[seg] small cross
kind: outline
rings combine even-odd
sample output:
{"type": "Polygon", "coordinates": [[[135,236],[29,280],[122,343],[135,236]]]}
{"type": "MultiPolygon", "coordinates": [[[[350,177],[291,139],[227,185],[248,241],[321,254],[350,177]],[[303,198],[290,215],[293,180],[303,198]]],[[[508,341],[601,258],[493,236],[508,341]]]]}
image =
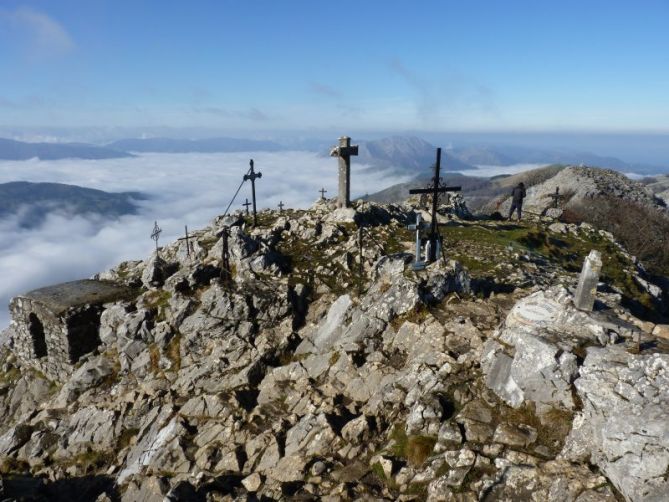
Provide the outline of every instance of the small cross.
{"type": "Polygon", "coordinates": [[[158,225],[156,220],[154,223],[154,227],[151,234],[151,239],[155,241],[156,247],[156,251],[158,251],[158,243],[159,237],[162,232],[162,230],[158,225]]]}
{"type": "Polygon", "coordinates": [[[186,242],[186,246],[187,254],[190,258],[191,248],[190,240],[188,230],[187,224],[185,227],[185,237],[177,239],[180,241],[185,240],[186,242]]]}
{"type": "Polygon", "coordinates": [[[559,193],[559,187],[556,187],[555,193],[554,194],[550,194],[549,196],[553,201],[553,207],[557,209],[559,207],[559,203],[560,201],[563,197],[564,196],[559,193]]]}
{"type": "Polygon", "coordinates": [[[281,214],[283,211],[284,205],[282,201],[280,201],[280,204],[279,202],[278,206],[281,214]]]}
{"type": "Polygon", "coordinates": [[[324,194],[327,193],[327,189],[326,191],[324,188],[320,188],[322,189],[318,191],[321,193],[321,200],[324,200],[325,199],[324,194]]]}
{"type": "Polygon", "coordinates": [[[248,200],[248,198],[247,198],[245,203],[241,204],[244,206],[245,206],[247,216],[249,213],[249,207],[251,204],[248,200]]]}

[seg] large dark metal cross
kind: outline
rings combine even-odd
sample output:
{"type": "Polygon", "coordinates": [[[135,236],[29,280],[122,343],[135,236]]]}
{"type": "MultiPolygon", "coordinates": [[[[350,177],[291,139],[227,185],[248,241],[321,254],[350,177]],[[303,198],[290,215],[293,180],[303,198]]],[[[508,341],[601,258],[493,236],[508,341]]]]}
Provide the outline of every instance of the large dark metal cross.
{"type": "Polygon", "coordinates": [[[441,148],[437,148],[436,162],[434,168],[434,174],[432,182],[432,187],[420,189],[410,189],[410,194],[432,194],[432,205],[430,231],[428,239],[430,244],[429,248],[429,252],[427,257],[428,261],[433,262],[437,260],[437,245],[439,237],[438,230],[437,211],[438,199],[439,193],[454,192],[461,191],[461,186],[440,186],[440,175],[441,153],[441,148]]]}
{"type": "Polygon", "coordinates": [[[252,187],[252,200],[253,212],[254,226],[257,226],[257,214],[256,201],[255,184],[255,180],[262,177],[262,173],[256,173],[254,170],[254,163],[253,159],[250,159],[250,166],[249,173],[244,176],[244,181],[250,180],[252,187]]]}

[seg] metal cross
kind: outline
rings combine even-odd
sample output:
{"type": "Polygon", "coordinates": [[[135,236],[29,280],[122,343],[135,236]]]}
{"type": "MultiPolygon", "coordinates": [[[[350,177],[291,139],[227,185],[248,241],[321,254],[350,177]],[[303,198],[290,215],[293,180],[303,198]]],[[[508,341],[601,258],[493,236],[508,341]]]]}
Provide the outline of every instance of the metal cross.
{"type": "Polygon", "coordinates": [[[427,258],[431,263],[437,260],[437,246],[439,238],[438,231],[437,213],[438,195],[441,193],[461,191],[461,186],[440,186],[440,175],[441,153],[441,148],[437,148],[436,162],[434,168],[434,175],[432,181],[432,187],[421,189],[410,189],[409,194],[432,194],[432,209],[431,216],[432,218],[429,237],[430,244],[427,258]]]}
{"type": "Polygon", "coordinates": [[[162,232],[162,230],[158,225],[156,220],[154,223],[154,227],[151,234],[151,239],[155,241],[156,247],[156,251],[158,251],[158,243],[159,237],[162,232]]]}
{"type": "Polygon", "coordinates": [[[255,184],[255,180],[262,177],[262,173],[256,173],[254,170],[254,163],[253,159],[250,159],[250,167],[249,174],[244,175],[244,181],[249,180],[251,181],[252,189],[252,202],[253,210],[254,226],[257,226],[257,214],[256,201],[255,184]]]}
{"type": "Polygon", "coordinates": [[[190,258],[191,249],[191,245],[189,237],[188,228],[186,224],[185,229],[185,237],[177,239],[180,241],[185,240],[186,242],[186,246],[187,254],[190,258]]]}
{"type": "Polygon", "coordinates": [[[327,193],[327,189],[326,191],[324,188],[320,188],[322,189],[318,191],[321,193],[321,200],[324,200],[325,199],[324,194],[327,193]]]}
{"type": "Polygon", "coordinates": [[[559,193],[559,187],[556,187],[555,193],[548,196],[552,199],[553,199],[553,207],[557,209],[559,206],[559,201],[565,197],[559,193]]]}
{"type": "Polygon", "coordinates": [[[284,205],[282,201],[280,201],[280,204],[279,202],[278,206],[281,214],[283,211],[284,205]]]}
{"type": "Polygon", "coordinates": [[[421,250],[421,231],[427,229],[428,227],[427,223],[421,221],[421,214],[419,211],[416,216],[416,223],[407,226],[408,229],[416,232],[415,253],[415,260],[413,266],[414,270],[421,270],[425,268],[425,262],[422,261],[421,250]]]}
{"type": "Polygon", "coordinates": [[[241,204],[244,206],[245,206],[247,216],[249,213],[249,207],[251,204],[248,200],[248,198],[247,198],[245,203],[241,204]]]}

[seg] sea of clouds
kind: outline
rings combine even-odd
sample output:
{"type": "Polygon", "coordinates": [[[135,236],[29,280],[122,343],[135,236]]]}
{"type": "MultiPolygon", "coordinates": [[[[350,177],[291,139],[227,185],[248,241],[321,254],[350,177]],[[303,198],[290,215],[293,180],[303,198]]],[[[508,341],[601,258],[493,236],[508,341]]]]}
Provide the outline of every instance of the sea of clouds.
{"type": "MultiPolygon", "coordinates": [[[[328,191],[325,197],[335,197],[337,192],[337,160],[308,152],[258,153],[198,154],[143,154],[134,158],[102,160],[14,161],[0,161],[0,183],[13,181],[58,182],[113,192],[138,191],[148,195],[149,199],[141,201],[139,213],[112,220],[93,215],[71,216],[57,212],[50,215],[39,227],[30,229],[22,228],[14,216],[0,220],[0,330],[8,325],[9,315],[6,306],[12,296],[54,283],[84,278],[109,268],[124,260],[147,258],[155,246],[150,236],[155,220],[162,229],[161,243],[167,243],[183,235],[185,224],[192,230],[205,226],[216,216],[223,213],[249,166],[249,159],[254,158],[256,170],[263,173],[256,186],[259,208],[276,208],[280,200],[293,209],[310,207],[320,196],[318,190],[322,187],[328,191]]],[[[373,193],[396,183],[405,182],[409,178],[361,172],[366,166],[354,163],[352,170],[352,197],[373,193]]],[[[251,188],[248,182],[243,186],[231,211],[239,209],[246,198],[251,198],[251,188]]]]}

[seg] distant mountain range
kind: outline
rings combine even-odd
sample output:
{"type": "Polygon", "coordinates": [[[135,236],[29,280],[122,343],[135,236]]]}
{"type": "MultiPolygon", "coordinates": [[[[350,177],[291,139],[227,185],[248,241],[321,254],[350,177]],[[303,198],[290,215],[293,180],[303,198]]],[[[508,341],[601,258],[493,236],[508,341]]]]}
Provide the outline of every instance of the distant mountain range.
{"type": "MultiPolygon", "coordinates": [[[[354,161],[370,165],[372,170],[378,170],[389,171],[393,174],[413,174],[419,177],[431,172],[436,160],[436,147],[428,142],[417,137],[395,136],[376,140],[359,142],[359,155],[354,161]]],[[[443,150],[441,164],[442,171],[476,170],[476,167],[460,160],[443,150]]]]}
{"type": "Polygon", "coordinates": [[[152,138],[122,139],[106,145],[109,148],[117,150],[136,152],[188,153],[221,153],[232,152],[279,151],[283,149],[281,145],[270,141],[265,141],[221,137],[197,140],[164,138],[152,138]]]}
{"type": "Polygon", "coordinates": [[[54,183],[34,183],[21,181],[0,184],[0,218],[17,215],[21,226],[25,228],[31,228],[42,223],[48,214],[55,212],[63,213],[71,216],[89,214],[97,214],[110,218],[115,218],[127,214],[135,214],[138,208],[137,201],[146,199],[146,195],[136,192],[111,193],[99,190],[64,184],[54,183]]]}
{"type": "MultiPolygon", "coordinates": [[[[130,157],[135,153],[202,153],[271,152],[294,149],[315,149],[325,156],[330,152],[324,147],[328,142],[300,142],[299,137],[292,142],[277,143],[273,141],[219,137],[192,140],[162,137],[148,138],[130,138],[118,140],[103,146],[80,143],[29,143],[0,138],[0,160],[25,160],[33,158],[48,160],[74,158],[91,160],[130,157]]],[[[510,166],[517,164],[550,164],[585,165],[609,168],[628,173],[650,174],[669,173],[669,169],[640,163],[627,162],[615,157],[597,155],[592,153],[565,150],[532,148],[512,145],[457,145],[442,150],[442,168],[443,172],[464,171],[473,171],[480,165],[510,166]]],[[[367,164],[371,170],[388,172],[392,174],[421,176],[434,165],[436,146],[416,136],[394,136],[368,141],[354,139],[353,143],[359,145],[359,154],[353,162],[367,164]]]]}
{"type": "Polygon", "coordinates": [[[119,151],[111,148],[79,143],[30,143],[0,138],[0,160],[26,160],[34,158],[38,158],[42,160],[54,160],[71,158],[88,159],[104,159],[131,157],[134,156],[124,151],[119,151]]]}
{"type": "Polygon", "coordinates": [[[648,174],[660,172],[661,167],[638,163],[629,163],[615,157],[597,155],[589,152],[581,152],[561,150],[549,150],[514,146],[494,145],[481,145],[477,146],[457,147],[447,150],[449,154],[463,162],[474,165],[509,166],[516,164],[551,164],[584,165],[608,168],[624,172],[633,172],[641,174],[648,174]]]}

